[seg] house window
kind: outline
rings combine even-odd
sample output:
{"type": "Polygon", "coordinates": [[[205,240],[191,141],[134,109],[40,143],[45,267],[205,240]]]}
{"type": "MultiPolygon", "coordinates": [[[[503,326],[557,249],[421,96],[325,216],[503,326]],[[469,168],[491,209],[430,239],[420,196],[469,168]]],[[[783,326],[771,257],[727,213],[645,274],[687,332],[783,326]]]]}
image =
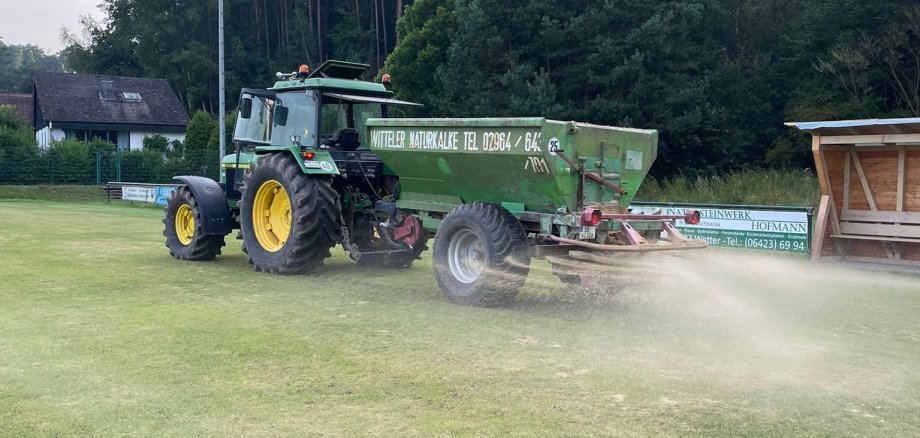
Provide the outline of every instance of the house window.
{"type": "Polygon", "coordinates": [[[122,94],[124,101],[133,102],[140,102],[142,99],[140,94],[136,92],[122,92],[122,94]]]}

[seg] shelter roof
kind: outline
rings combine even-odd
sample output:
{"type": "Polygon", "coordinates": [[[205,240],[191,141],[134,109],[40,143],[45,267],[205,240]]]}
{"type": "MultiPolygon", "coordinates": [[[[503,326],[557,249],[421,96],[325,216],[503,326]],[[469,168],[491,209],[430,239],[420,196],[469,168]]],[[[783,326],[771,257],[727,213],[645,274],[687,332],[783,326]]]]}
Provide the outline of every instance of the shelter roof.
{"type": "Polygon", "coordinates": [[[920,118],[897,118],[893,119],[874,119],[831,121],[803,122],[789,122],[785,124],[816,135],[828,136],[909,134],[920,133],[920,118]]]}

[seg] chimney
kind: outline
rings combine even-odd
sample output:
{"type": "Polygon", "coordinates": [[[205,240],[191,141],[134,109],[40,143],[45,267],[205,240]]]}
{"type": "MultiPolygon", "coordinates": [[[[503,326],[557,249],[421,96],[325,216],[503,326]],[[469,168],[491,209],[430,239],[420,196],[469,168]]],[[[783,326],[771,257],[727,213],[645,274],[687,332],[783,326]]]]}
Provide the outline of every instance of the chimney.
{"type": "Polygon", "coordinates": [[[109,80],[102,80],[100,84],[101,84],[101,89],[100,96],[102,100],[106,100],[110,101],[115,100],[114,92],[113,81],[109,80]]]}

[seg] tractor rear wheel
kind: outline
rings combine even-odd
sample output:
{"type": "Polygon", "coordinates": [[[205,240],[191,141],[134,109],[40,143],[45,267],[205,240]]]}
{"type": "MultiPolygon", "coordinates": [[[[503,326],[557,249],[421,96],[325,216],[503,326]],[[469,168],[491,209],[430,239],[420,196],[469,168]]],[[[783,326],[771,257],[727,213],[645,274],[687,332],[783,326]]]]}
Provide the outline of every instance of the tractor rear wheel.
{"type": "Polygon", "coordinates": [[[312,177],[304,174],[291,155],[280,153],[264,155],[254,165],[241,188],[240,219],[245,251],[256,271],[278,274],[308,273],[321,267],[324,259],[331,255],[329,250],[336,242],[337,229],[336,194],[328,177],[312,177]]]}
{"type": "Polygon", "coordinates": [[[484,307],[495,307],[509,304],[525,281],[529,271],[530,257],[526,232],[518,220],[507,210],[497,205],[479,202],[475,202],[455,207],[442,222],[436,234],[433,253],[435,276],[442,291],[450,301],[460,304],[484,307]]]}
{"type": "Polygon", "coordinates": [[[164,226],[163,234],[166,238],[166,245],[171,255],[176,259],[201,261],[212,260],[221,253],[221,249],[225,244],[223,235],[206,235],[201,233],[202,218],[196,201],[191,191],[185,186],[180,186],[171,195],[164,210],[165,216],[163,220],[164,226]]]}

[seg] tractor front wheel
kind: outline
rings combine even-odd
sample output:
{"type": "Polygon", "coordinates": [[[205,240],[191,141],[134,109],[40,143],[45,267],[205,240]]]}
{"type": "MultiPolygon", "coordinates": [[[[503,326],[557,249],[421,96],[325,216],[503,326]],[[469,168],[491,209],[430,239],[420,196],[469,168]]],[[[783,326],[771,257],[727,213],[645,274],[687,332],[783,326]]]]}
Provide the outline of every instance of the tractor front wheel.
{"type": "Polygon", "coordinates": [[[244,247],[250,262],[257,271],[279,274],[308,273],[321,267],[324,259],[331,255],[329,250],[336,242],[337,225],[336,194],[328,177],[312,177],[304,174],[292,156],[280,153],[267,154],[257,162],[247,176],[244,184],[241,188],[240,218],[244,247]]]}
{"type": "Polygon", "coordinates": [[[479,202],[475,202],[455,207],[442,222],[436,234],[433,252],[435,276],[442,291],[450,301],[460,304],[487,307],[508,305],[523,285],[529,271],[530,257],[525,230],[518,220],[507,210],[497,205],[479,202]]]}
{"type": "Polygon", "coordinates": [[[179,186],[170,197],[164,210],[165,216],[163,220],[164,226],[163,234],[166,239],[166,245],[171,255],[177,259],[202,261],[207,260],[212,260],[221,253],[221,249],[225,244],[223,235],[206,235],[201,233],[202,218],[196,201],[191,191],[185,186],[179,186]]]}

